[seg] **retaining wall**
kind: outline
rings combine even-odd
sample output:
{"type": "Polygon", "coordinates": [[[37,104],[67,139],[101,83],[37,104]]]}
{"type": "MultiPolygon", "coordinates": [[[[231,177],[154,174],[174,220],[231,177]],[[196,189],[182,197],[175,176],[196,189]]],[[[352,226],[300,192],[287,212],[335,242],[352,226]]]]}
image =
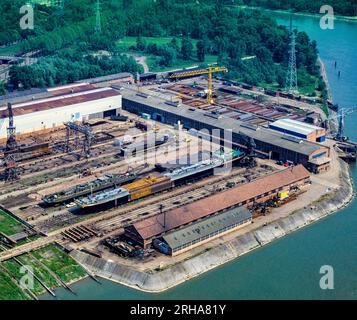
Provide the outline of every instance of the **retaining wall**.
{"type": "Polygon", "coordinates": [[[345,206],[353,199],[354,193],[352,182],[349,172],[349,168],[347,164],[341,161],[341,187],[337,190],[331,193],[326,196],[322,196],[318,201],[309,205],[308,208],[299,210],[286,217],[213,248],[189,259],[160,271],[144,272],[138,271],[132,268],[89,255],[83,252],[75,250],[70,253],[75,260],[91,272],[98,276],[144,291],[151,292],[158,292],[166,290],[181,283],[238,257],[256,248],[271,242],[295,230],[310,224],[340,209],[345,206]]]}

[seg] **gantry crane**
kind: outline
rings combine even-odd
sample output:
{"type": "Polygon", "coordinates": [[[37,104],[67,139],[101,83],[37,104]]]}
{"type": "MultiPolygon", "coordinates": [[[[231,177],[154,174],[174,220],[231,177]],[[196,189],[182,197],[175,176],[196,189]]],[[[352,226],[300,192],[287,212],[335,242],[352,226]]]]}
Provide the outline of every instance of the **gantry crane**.
{"type": "Polygon", "coordinates": [[[7,129],[7,138],[5,150],[4,154],[5,174],[5,181],[13,181],[18,179],[19,177],[16,160],[16,155],[18,152],[18,145],[16,139],[16,128],[14,125],[14,120],[12,106],[9,102],[7,108],[8,111],[9,125],[7,129]]]}
{"type": "Polygon", "coordinates": [[[348,139],[349,138],[345,136],[344,131],[344,127],[345,117],[350,114],[357,111],[357,108],[355,107],[351,107],[353,108],[347,108],[339,109],[338,115],[330,116],[327,119],[327,121],[336,120],[338,120],[338,130],[336,135],[334,138],[335,140],[340,141],[347,141],[348,139]]]}
{"type": "Polygon", "coordinates": [[[169,77],[171,79],[179,78],[183,78],[201,75],[208,75],[208,83],[207,100],[208,104],[212,104],[214,103],[213,96],[213,73],[222,72],[228,72],[228,69],[225,67],[211,66],[205,69],[200,69],[186,70],[182,72],[170,74],[169,77]]]}
{"type": "Polygon", "coordinates": [[[88,158],[92,155],[90,153],[92,141],[95,135],[91,130],[90,126],[86,124],[80,124],[73,122],[65,122],[64,124],[66,128],[66,135],[65,150],[67,153],[70,152],[70,136],[73,131],[75,134],[75,148],[77,149],[79,146],[79,135],[80,133],[84,135],[83,143],[82,148],[83,146],[83,153],[86,158],[88,158]]]}

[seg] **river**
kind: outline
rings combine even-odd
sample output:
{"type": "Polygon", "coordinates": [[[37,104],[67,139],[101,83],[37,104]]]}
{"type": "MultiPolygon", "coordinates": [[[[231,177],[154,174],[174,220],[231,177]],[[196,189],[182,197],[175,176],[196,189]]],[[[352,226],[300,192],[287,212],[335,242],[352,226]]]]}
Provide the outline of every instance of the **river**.
{"type": "MultiPolygon", "coordinates": [[[[357,200],[354,200],[347,208],[333,215],[252,252],[232,262],[160,294],[145,293],[104,280],[99,284],[88,278],[71,286],[77,294],[76,296],[63,289],[57,290],[57,299],[222,299],[357,299],[357,200]],[[331,265],[334,270],[334,290],[322,290],[319,286],[320,275],[319,270],[322,265],[331,265]]],[[[308,33],[311,38],[317,41],[320,55],[326,67],[334,102],[344,107],[357,106],[357,23],[337,20],[334,30],[322,30],[319,26],[319,18],[300,16],[294,16],[294,26],[308,33]],[[333,66],[337,60],[337,69],[333,66]],[[339,79],[338,71],[342,71],[339,79]]],[[[357,142],[357,112],[346,118],[346,134],[357,142]]],[[[274,12],[279,24],[289,25],[289,15],[274,12]]],[[[357,183],[357,166],[351,166],[355,184],[357,183]]],[[[52,298],[44,295],[43,299],[52,298]]]]}

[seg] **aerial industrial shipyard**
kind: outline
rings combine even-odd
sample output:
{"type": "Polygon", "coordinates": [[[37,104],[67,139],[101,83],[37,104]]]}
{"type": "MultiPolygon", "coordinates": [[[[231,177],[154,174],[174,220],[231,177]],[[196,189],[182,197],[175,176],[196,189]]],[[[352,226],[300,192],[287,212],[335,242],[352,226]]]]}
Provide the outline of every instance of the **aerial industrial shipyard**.
{"type": "MultiPolygon", "coordinates": [[[[49,272],[46,260],[35,253],[47,246],[54,245],[77,261],[84,270],[81,276],[107,276],[123,269],[133,279],[133,273],[158,273],[249,232],[265,227],[301,208],[314,209],[315,201],[339,188],[340,161],[356,161],[356,144],[344,135],[344,117],[352,111],[329,104],[329,119],[320,106],[321,101],[224,80],[225,67],[197,67],[161,73],[146,73],[139,76],[125,73],[84,80],[76,83],[44,89],[33,89],[3,96],[0,101],[2,125],[0,131],[1,146],[0,225],[0,261],[24,264],[23,256],[32,259],[49,272]],[[99,268],[111,265],[101,274],[99,268]]],[[[35,278],[48,293],[55,294],[46,283],[45,276],[35,278]]],[[[59,280],[59,284],[71,289],[59,280]]]]}

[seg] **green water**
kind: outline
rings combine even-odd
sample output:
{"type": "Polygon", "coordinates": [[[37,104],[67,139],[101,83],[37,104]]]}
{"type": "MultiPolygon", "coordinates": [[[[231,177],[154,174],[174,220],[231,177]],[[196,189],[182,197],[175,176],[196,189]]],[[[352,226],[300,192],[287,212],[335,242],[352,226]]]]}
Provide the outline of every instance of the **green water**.
{"type": "MultiPolygon", "coordinates": [[[[103,280],[101,285],[91,280],[85,280],[73,285],[76,296],[63,289],[57,290],[58,299],[328,299],[357,299],[357,201],[355,200],[349,207],[331,216],[242,257],[232,262],[176,287],[161,294],[148,294],[103,280]],[[335,290],[321,290],[319,286],[320,275],[319,270],[322,265],[330,265],[334,268],[335,282],[335,290]]],[[[299,29],[307,32],[311,38],[317,40],[320,55],[326,66],[334,101],[342,106],[357,106],[357,23],[340,21],[336,21],[334,30],[324,31],[319,28],[319,20],[311,17],[296,16],[294,23],[299,29]],[[336,77],[339,69],[341,73],[341,78],[336,77]],[[338,64],[338,69],[334,69],[335,60],[338,64]]],[[[346,122],[346,133],[352,138],[357,140],[357,113],[349,116],[346,122]]],[[[276,14],[279,23],[288,25],[288,15],[276,14]]],[[[351,167],[355,183],[357,182],[357,167],[351,167]]],[[[45,295],[44,299],[51,298],[45,295]]]]}

